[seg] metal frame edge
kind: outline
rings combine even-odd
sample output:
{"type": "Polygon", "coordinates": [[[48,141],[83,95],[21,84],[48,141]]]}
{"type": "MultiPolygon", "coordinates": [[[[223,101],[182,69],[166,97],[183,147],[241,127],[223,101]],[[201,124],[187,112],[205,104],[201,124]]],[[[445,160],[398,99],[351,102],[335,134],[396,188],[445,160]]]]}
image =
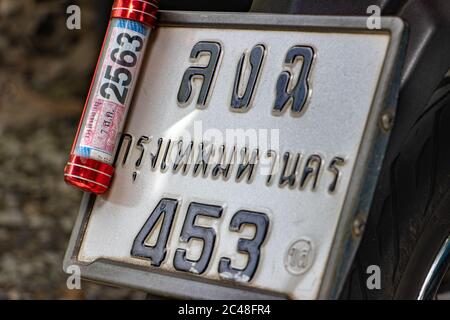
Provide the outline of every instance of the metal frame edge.
{"type": "MultiPolygon", "coordinates": [[[[355,237],[352,233],[355,218],[366,219],[389,137],[389,132],[383,132],[379,125],[379,118],[383,111],[394,114],[399,90],[401,66],[393,66],[396,61],[403,61],[403,48],[406,42],[405,23],[398,17],[382,17],[382,32],[389,32],[391,37],[379,83],[384,83],[377,88],[367,125],[362,141],[373,141],[371,148],[360,147],[361,151],[356,162],[364,178],[350,184],[348,194],[344,203],[343,212],[351,212],[347,216],[343,215],[338,225],[318,297],[320,299],[333,299],[338,298],[362,235],[355,237]]],[[[63,262],[63,269],[66,273],[71,265],[79,266],[83,278],[99,282],[128,286],[162,296],[190,299],[236,299],[240,300],[257,299],[282,299],[287,298],[270,292],[225,284],[223,286],[204,279],[197,281],[186,277],[170,275],[136,266],[131,268],[123,264],[101,259],[87,265],[77,260],[79,249],[95,198],[93,195],[85,194],[83,198],[77,219],[73,229],[63,262]]],[[[160,24],[180,26],[200,26],[211,25],[215,27],[241,27],[266,28],[275,26],[279,29],[290,29],[301,28],[307,31],[334,28],[346,31],[374,32],[366,29],[366,17],[344,16],[313,16],[278,14],[160,11],[160,24]]]]}

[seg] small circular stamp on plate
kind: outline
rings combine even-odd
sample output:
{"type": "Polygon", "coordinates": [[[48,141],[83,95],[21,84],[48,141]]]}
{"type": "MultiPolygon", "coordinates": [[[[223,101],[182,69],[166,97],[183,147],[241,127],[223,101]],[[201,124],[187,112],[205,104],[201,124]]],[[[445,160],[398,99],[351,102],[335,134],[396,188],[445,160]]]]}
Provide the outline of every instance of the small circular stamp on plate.
{"type": "Polygon", "coordinates": [[[305,238],[301,238],[290,245],[286,253],[285,260],[285,266],[288,272],[294,275],[299,275],[304,273],[309,270],[313,262],[314,258],[314,248],[311,240],[305,238]]]}

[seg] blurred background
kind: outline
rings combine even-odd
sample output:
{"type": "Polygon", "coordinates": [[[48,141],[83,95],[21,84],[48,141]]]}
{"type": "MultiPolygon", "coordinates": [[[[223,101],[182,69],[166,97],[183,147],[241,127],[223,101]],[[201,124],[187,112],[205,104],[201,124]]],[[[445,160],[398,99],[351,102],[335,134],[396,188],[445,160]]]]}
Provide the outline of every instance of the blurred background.
{"type": "MultiPolygon", "coordinates": [[[[84,103],[109,17],[112,0],[82,0],[76,1],[54,0],[0,0],[0,299],[140,299],[146,297],[146,293],[83,282],[81,290],[68,290],[66,286],[67,277],[62,270],[62,260],[78,210],[82,193],[66,185],[63,180],[63,171],[84,103]],[[66,26],[66,8],[74,3],[81,8],[81,30],[68,30],[66,26]]],[[[248,11],[252,1],[239,0],[231,1],[167,1],[160,1],[163,9],[219,10],[248,11]]]]}
{"type": "Polygon", "coordinates": [[[67,276],[62,272],[62,260],[79,205],[82,193],[66,185],[63,180],[63,170],[95,65],[108,17],[108,11],[99,16],[99,5],[90,0],[73,2],[69,1],[1,0],[0,5],[0,299],[111,298],[144,298],[145,294],[128,290],[105,287],[83,282],[81,290],[67,290],[66,285],[67,276]],[[81,30],[70,31],[66,27],[66,7],[74,3],[81,7],[81,30]]]}

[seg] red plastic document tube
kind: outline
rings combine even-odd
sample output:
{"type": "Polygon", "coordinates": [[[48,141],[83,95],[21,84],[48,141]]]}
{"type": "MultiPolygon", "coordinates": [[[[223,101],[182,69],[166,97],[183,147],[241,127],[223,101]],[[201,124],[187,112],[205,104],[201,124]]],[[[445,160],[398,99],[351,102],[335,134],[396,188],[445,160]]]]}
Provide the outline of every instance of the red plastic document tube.
{"type": "Polygon", "coordinates": [[[155,25],[158,8],[158,0],[116,0],[113,5],[111,18],[91,86],[72,148],[69,160],[64,171],[64,176],[66,182],[85,191],[100,194],[106,192],[110,186],[114,172],[113,163],[129,108],[149,36],[152,29],[155,25]]]}

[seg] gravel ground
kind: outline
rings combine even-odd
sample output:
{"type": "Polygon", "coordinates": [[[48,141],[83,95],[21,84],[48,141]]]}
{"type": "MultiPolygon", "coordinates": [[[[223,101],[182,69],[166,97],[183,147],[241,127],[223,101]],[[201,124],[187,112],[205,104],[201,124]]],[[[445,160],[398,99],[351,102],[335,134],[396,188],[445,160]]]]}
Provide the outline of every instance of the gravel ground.
{"type": "Polygon", "coordinates": [[[63,170],[74,135],[98,52],[104,26],[100,24],[91,7],[92,0],[77,0],[82,9],[82,30],[68,31],[65,27],[66,7],[74,1],[48,0],[0,0],[0,299],[138,299],[145,298],[145,293],[82,282],[82,290],[67,290],[66,285],[67,276],[62,272],[62,260],[76,216],[82,194],[63,183],[63,170]]]}

